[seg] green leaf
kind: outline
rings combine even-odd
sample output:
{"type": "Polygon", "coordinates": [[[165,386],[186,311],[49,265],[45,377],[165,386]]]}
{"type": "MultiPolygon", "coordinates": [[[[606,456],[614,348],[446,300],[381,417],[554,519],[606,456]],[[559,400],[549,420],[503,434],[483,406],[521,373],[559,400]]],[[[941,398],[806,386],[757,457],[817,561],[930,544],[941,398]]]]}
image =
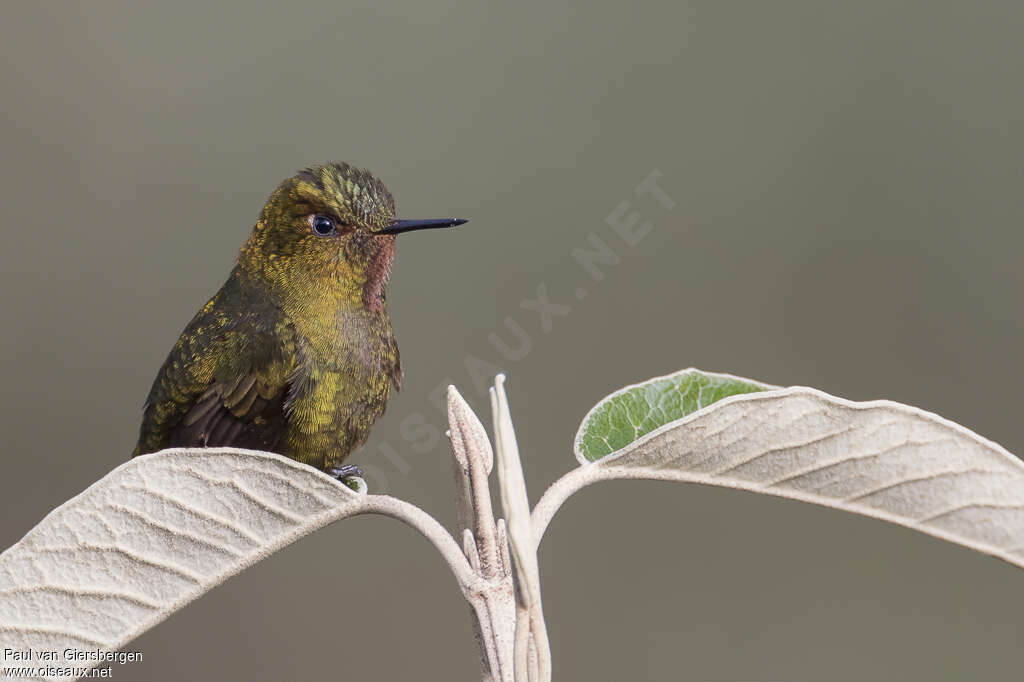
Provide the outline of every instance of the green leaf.
{"type": "Polygon", "coordinates": [[[658,377],[623,388],[607,396],[591,409],[582,421],[574,442],[575,454],[581,463],[596,461],[619,450],[656,429],[673,422],[729,396],[773,389],[778,387],[726,374],[709,373],[690,368],[669,375],[658,377]]]}

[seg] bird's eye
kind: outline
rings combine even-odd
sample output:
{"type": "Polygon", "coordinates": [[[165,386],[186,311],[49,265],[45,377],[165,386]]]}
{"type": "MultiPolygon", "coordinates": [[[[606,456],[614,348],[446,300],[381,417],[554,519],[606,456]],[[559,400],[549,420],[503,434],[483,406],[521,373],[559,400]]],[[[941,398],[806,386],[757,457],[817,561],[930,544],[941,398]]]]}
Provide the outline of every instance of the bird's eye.
{"type": "Polygon", "coordinates": [[[310,225],[314,233],[321,236],[327,236],[333,234],[336,228],[335,221],[329,216],[321,214],[315,214],[309,217],[310,225]]]}

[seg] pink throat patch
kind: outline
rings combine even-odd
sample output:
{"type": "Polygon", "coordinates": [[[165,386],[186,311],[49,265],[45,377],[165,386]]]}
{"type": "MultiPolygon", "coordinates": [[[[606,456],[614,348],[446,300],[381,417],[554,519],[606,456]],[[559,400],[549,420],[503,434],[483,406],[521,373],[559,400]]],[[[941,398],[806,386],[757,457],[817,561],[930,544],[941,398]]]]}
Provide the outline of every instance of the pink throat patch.
{"type": "Polygon", "coordinates": [[[384,289],[388,280],[395,251],[395,236],[382,236],[374,238],[383,242],[369,264],[367,271],[367,279],[363,289],[363,304],[366,309],[372,312],[380,312],[382,309],[384,289]]]}

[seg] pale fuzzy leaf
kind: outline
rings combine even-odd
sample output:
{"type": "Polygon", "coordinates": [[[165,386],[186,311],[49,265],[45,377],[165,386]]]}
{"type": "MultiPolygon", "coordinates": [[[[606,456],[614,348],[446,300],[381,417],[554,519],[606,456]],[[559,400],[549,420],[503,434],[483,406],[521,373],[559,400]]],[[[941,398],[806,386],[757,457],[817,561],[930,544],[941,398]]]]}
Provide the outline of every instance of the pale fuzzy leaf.
{"type": "Polygon", "coordinates": [[[764,493],[823,505],[896,523],[1024,566],[1024,464],[999,445],[937,415],[891,401],[851,402],[810,388],[796,387],[730,397],[653,431],[613,453],[568,475],[577,477],[549,502],[542,501],[535,523],[541,532],[562,499],[589,482],[614,478],[647,478],[702,483],[764,493]]]}
{"type": "Polygon", "coordinates": [[[495,379],[495,386],[489,390],[491,404],[499,471],[499,487],[513,559],[513,566],[517,573],[520,589],[520,597],[525,600],[524,605],[528,607],[534,602],[539,602],[539,574],[535,554],[531,553],[533,546],[529,504],[521,462],[506,393],[504,389],[505,375],[499,374],[495,379]]]}
{"type": "Polygon", "coordinates": [[[115,650],[227,578],[325,524],[360,512],[367,497],[310,467],[277,455],[230,449],[187,450],[177,449],[131,459],[48,515],[19,542],[0,555],[0,648],[62,651],[66,648],[115,650]]]}
{"type": "Polygon", "coordinates": [[[447,405],[449,421],[449,435],[452,446],[455,471],[457,519],[460,531],[467,528],[471,529],[478,545],[481,575],[488,579],[497,578],[500,572],[500,562],[488,480],[488,476],[493,466],[494,456],[492,448],[482,424],[454,386],[448,386],[447,405]]]}
{"type": "Polygon", "coordinates": [[[499,374],[489,392],[491,403],[496,448],[498,455],[499,487],[507,524],[508,540],[511,547],[511,564],[515,572],[517,602],[519,606],[515,634],[515,669],[517,681],[551,680],[551,657],[541,601],[539,570],[531,520],[531,515],[523,471],[505,387],[505,374],[499,374]]]}

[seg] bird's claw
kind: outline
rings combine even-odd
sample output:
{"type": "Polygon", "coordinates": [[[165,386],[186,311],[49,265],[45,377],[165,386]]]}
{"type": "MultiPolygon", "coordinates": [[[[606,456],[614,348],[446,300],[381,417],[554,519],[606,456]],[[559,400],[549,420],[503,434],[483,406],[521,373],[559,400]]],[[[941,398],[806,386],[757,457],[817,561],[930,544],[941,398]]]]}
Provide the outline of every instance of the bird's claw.
{"type": "Polygon", "coordinates": [[[339,481],[343,481],[345,478],[356,477],[362,478],[364,474],[363,470],[358,466],[348,464],[350,465],[344,465],[327,468],[326,473],[339,481]]]}

